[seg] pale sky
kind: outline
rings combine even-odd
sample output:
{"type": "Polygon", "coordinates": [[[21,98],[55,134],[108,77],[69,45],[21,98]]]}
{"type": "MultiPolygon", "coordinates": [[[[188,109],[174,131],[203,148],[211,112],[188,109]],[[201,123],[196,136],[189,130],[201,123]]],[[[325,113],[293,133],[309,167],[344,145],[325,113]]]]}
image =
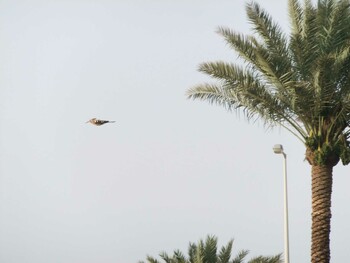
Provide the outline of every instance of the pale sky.
{"type": "MultiPolygon", "coordinates": [[[[201,62],[220,60],[235,62],[238,57],[215,31],[218,26],[226,26],[242,33],[251,33],[244,7],[247,1],[231,0],[210,1],[206,0],[172,1],[168,0],[59,0],[0,0],[0,6],[0,206],[0,263],[131,263],[146,259],[146,255],[157,256],[162,250],[171,253],[175,248],[187,252],[187,245],[211,234],[218,236],[220,246],[235,238],[233,255],[242,249],[250,249],[250,256],[283,253],[283,197],[282,156],[272,153],[273,144],[282,143],[288,156],[290,243],[290,257],[292,262],[310,262],[311,193],[310,167],[304,160],[303,144],[282,129],[266,129],[262,123],[248,123],[242,114],[229,113],[223,108],[203,102],[187,100],[185,95],[186,89],[211,79],[196,71],[201,62]],[[96,127],[84,122],[93,117],[115,120],[114,124],[96,127]]],[[[348,262],[348,245],[350,241],[349,168],[339,164],[334,170],[333,209],[331,240],[332,262],[348,262]]],[[[288,28],[287,0],[258,0],[261,4],[287,32],[288,28]]]]}

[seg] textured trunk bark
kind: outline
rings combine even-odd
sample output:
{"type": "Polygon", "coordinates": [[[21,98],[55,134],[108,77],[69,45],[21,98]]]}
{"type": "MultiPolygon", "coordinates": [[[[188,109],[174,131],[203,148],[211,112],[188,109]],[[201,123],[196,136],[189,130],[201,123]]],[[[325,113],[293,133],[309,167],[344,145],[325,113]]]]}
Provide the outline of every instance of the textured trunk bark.
{"type": "Polygon", "coordinates": [[[311,263],[330,263],[330,237],[331,205],[332,183],[332,175],[333,165],[312,165],[312,234],[311,257],[311,263]]]}

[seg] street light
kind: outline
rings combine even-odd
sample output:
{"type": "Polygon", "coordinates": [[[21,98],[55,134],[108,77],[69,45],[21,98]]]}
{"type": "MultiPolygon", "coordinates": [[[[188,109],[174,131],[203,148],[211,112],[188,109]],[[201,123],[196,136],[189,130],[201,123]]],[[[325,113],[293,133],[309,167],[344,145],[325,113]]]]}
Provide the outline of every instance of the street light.
{"type": "Polygon", "coordinates": [[[274,153],[278,154],[282,154],[284,158],[283,164],[284,184],[284,251],[285,249],[284,255],[285,259],[285,263],[289,263],[289,237],[288,216],[288,205],[287,184],[287,156],[285,152],[283,150],[283,146],[280,144],[276,144],[273,148],[274,153]]]}

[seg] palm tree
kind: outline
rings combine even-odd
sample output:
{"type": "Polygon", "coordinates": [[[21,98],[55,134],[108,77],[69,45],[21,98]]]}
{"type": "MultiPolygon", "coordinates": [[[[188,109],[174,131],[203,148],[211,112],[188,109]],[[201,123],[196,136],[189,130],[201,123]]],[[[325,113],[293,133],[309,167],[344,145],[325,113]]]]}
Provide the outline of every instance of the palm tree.
{"type": "Polygon", "coordinates": [[[312,4],[310,0],[305,0],[303,5],[296,0],[288,0],[291,31],[288,37],[265,11],[256,3],[252,2],[246,5],[246,13],[253,27],[253,35],[244,35],[222,27],[217,30],[233,50],[237,52],[243,63],[210,62],[201,64],[198,70],[218,80],[216,84],[202,84],[189,89],[187,94],[189,98],[204,100],[221,105],[230,110],[242,110],[249,119],[261,119],[265,124],[273,126],[277,124],[285,128],[302,141],[306,148],[306,159],[311,164],[312,187],[312,229],[311,262],[330,262],[330,225],[331,215],[332,173],[333,167],[341,160],[345,166],[350,162],[349,129],[350,117],[350,0],[318,0],[317,5],[312,4]]]}
{"type": "MultiPolygon", "coordinates": [[[[231,255],[233,243],[233,240],[230,240],[227,245],[222,247],[219,253],[217,253],[217,238],[214,236],[207,236],[206,241],[200,240],[198,244],[190,243],[188,250],[188,259],[180,250],[175,250],[172,256],[170,256],[165,252],[160,253],[160,257],[162,258],[165,263],[244,263],[244,260],[248,253],[248,250],[241,250],[235,258],[231,259],[231,255]]],[[[282,263],[281,255],[277,255],[275,256],[262,256],[256,257],[248,261],[247,263],[282,263]]],[[[161,263],[155,258],[147,255],[147,263],[161,263]]]]}

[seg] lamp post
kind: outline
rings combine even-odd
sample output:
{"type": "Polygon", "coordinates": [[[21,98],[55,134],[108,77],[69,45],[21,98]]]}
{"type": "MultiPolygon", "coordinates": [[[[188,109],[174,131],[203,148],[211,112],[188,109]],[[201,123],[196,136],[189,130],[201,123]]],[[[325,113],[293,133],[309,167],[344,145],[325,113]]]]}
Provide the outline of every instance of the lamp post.
{"type": "Polygon", "coordinates": [[[280,144],[276,144],[273,148],[274,153],[278,154],[282,154],[284,158],[283,164],[284,184],[284,251],[285,263],[289,263],[289,236],[288,215],[288,204],[287,183],[287,156],[285,152],[283,150],[283,146],[280,144]]]}

